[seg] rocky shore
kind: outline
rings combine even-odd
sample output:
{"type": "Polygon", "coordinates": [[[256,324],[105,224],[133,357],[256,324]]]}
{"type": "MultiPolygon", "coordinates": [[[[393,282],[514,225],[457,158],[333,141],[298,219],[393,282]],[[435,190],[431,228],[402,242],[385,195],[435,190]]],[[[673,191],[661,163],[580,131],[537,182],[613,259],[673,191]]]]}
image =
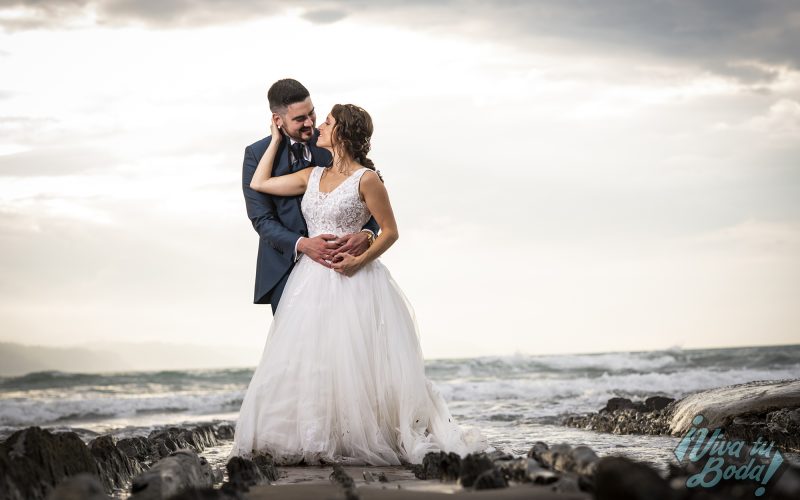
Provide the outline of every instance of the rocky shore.
{"type": "Polygon", "coordinates": [[[611,398],[604,407],[595,413],[566,416],[562,421],[562,425],[590,430],[618,434],[636,434],[684,436],[690,429],[694,418],[698,415],[704,416],[703,426],[712,429],[720,428],[728,438],[754,442],[760,437],[765,441],[774,442],[776,447],[785,451],[800,452],[800,380],[782,381],[759,381],[712,389],[695,393],[680,400],[659,396],[650,397],[641,402],[623,398],[611,398]]]}
{"type": "MultiPolygon", "coordinates": [[[[54,500],[83,499],[98,500],[128,496],[132,499],[221,499],[308,498],[320,497],[354,499],[365,498],[423,498],[445,494],[469,494],[472,499],[485,498],[480,493],[487,490],[510,498],[605,499],[708,499],[753,498],[752,488],[742,488],[741,481],[723,481],[713,489],[688,490],[685,479],[698,471],[673,465],[665,478],[649,465],[616,456],[600,457],[589,447],[535,442],[525,457],[517,457],[499,452],[472,454],[462,458],[453,453],[428,453],[421,465],[408,465],[404,477],[401,468],[321,466],[276,467],[269,455],[260,455],[251,460],[235,457],[226,464],[226,474],[212,468],[200,454],[206,448],[232,438],[232,428],[228,425],[205,425],[188,429],[173,427],[152,432],[149,436],[115,440],[109,436],[101,436],[86,444],[73,432],[52,433],[34,426],[17,432],[0,445],[0,500],[54,500]],[[301,484],[274,486],[279,477],[293,473],[301,484]]],[[[800,490],[800,469],[790,466],[770,491],[769,498],[794,499],[800,490]]]]}
{"type": "MultiPolygon", "coordinates": [[[[0,500],[46,500],[130,498],[135,499],[255,499],[278,498],[425,498],[444,494],[469,495],[472,500],[502,496],[511,498],[602,499],[709,499],[754,498],[797,499],[800,495],[800,470],[787,462],[775,464],[775,454],[761,453],[751,459],[746,452],[731,463],[735,470],[721,481],[707,481],[705,470],[714,464],[712,454],[702,459],[672,462],[664,475],[651,465],[619,456],[599,456],[589,447],[531,441],[526,456],[514,456],[500,452],[473,454],[463,457],[450,453],[429,453],[421,464],[402,467],[307,466],[277,467],[269,455],[257,455],[252,461],[238,457],[214,467],[203,457],[223,448],[233,437],[232,425],[220,423],[189,427],[169,427],[153,430],[149,435],[119,439],[104,434],[85,443],[75,432],[52,432],[35,426],[19,430],[0,443],[0,500]],[[686,487],[696,477],[705,478],[701,487],[686,487]],[[753,481],[751,470],[758,470],[763,482],[753,481]],[[771,474],[763,473],[774,464],[771,474]]],[[[684,435],[692,424],[694,415],[704,414],[706,426],[723,429],[730,438],[751,441],[757,436],[774,441],[780,450],[798,450],[800,434],[800,381],[754,382],[706,391],[678,400],[656,396],[638,402],[614,397],[597,413],[569,416],[563,421],[566,425],[610,433],[684,435]]]]}

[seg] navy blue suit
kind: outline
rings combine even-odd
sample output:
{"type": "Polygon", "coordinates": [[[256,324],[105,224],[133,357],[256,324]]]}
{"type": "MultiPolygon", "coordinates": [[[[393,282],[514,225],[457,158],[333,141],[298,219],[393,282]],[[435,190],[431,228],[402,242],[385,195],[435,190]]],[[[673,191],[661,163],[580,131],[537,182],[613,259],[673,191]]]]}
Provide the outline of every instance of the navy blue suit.
{"type": "MultiPolygon", "coordinates": [[[[259,243],[256,270],[254,304],[272,304],[273,313],[277,307],[284,287],[294,263],[294,255],[295,245],[299,237],[308,235],[306,223],[302,215],[300,206],[302,195],[286,197],[269,195],[255,191],[249,186],[254,173],[271,140],[271,135],[245,148],[242,175],[242,187],[246,204],[247,214],[260,238],[259,243]]],[[[288,143],[289,139],[284,139],[280,144],[273,167],[272,176],[286,175],[295,171],[290,163],[288,143]]],[[[307,143],[312,157],[312,165],[328,166],[332,159],[331,154],[326,150],[315,145],[319,132],[315,130],[314,137],[307,143]]],[[[372,217],[364,227],[377,234],[379,227],[372,217]]],[[[297,170],[305,167],[300,165],[297,170]]]]}

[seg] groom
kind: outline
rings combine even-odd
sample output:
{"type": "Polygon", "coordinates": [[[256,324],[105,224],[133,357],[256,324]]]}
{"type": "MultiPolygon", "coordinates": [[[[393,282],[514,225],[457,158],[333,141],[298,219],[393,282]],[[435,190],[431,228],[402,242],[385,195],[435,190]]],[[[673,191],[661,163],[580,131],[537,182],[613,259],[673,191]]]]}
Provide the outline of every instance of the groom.
{"type": "MultiPolygon", "coordinates": [[[[254,173],[271,140],[271,135],[245,148],[242,177],[242,184],[248,216],[260,238],[257,261],[254,304],[270,304],[274,314],[294,263],[303,254],[328,268],[338,253],[361,254],[368,248],[379,228],[374,218],[370,219],[361,232],[340,236],[326,234],[310,237],[300,207],[302,196],[282,197],[257,192],[249,187],[254,173]]],[[[328,150],[315,146],[319,131],[315,128],[316,114],[308,90],[296,80],[284,79],[273,83],[268,92],[269,106],[287,140],[281,141],[273,166],[272,176],[280,176],[306,168],[311,165],[329,166],[333,159],[328,150]]]]}

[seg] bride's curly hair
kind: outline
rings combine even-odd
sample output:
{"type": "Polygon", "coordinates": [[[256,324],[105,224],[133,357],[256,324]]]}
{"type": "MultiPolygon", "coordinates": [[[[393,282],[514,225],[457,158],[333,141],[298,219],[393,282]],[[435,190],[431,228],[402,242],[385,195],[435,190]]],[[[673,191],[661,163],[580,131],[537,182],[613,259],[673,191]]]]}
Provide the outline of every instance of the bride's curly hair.
{"type": "Polygon", "coordinates": [[[366,157],[372,147],[370,142],[373,131],[373,124],[370,115],[361,107],[351,104],[335,104],[330,112],[336,122],[332,132],[333,148],[339,157],[348,156],[363,166],[376,172],[382,181],[382,177],[376,169],[372,160],[366,157]]]}

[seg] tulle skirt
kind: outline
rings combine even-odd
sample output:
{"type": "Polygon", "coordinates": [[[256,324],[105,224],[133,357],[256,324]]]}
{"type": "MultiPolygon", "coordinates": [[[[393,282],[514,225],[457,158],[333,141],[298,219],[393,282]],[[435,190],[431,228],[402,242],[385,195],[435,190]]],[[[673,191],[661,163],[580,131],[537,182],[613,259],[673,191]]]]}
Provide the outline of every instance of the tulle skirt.
{"type": "Polygon", "coordinates": [[[368,264],[351,277],[342,276],[302,255],[290,275],[267,337],[261,360],[248,386],[236,426],[233,448],[229,456],[251,457],[254,452],[269,452],[279,464],[313,464],[338,463],[382,466],[422,462],[424,455],[431,451],[455,452],[461,456],[488,448],[487,440],[477,428],[459,426],[453,419],[443,398],[426,377],[413,309],[385,267],[377,260],[368,264]]]}

